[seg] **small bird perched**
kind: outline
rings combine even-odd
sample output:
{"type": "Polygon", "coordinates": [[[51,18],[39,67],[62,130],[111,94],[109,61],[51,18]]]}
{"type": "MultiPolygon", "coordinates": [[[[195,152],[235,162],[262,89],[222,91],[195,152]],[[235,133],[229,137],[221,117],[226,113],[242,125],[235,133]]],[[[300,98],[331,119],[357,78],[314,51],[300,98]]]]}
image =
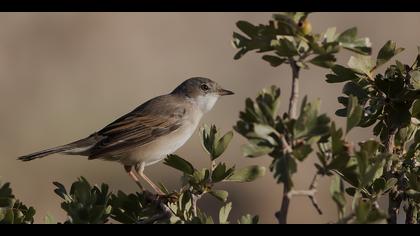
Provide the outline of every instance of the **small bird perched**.
{"type": "Polygon", "coordinates": [[[144,178],[158,194],[163,195],[162,191],[144,174],[144,168],[162,160],[182,146],[192,135],[196,129],[203,115],[211,110],[220,96],[233,94],[233,92],[224,89],[215,82],[209,79],[200,77],[194,77],[185,81],[168,94],[156,97],[144,103],[100,130],[83,139],[64,145],[48,149],[17,158],[25,162],[57,153],[75,155],[88,156],[88,160],[99,159],[119,162],[124,165],[125,170],[136,183],[143,189],[138,177],[144,178]]]}

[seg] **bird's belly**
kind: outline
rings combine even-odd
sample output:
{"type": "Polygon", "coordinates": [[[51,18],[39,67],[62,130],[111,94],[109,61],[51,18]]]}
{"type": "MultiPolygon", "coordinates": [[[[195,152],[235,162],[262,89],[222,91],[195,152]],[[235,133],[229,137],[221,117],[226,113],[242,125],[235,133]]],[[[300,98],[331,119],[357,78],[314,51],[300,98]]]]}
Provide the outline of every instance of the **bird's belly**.
{"type": "Polygon", "coordinates": [[[191,137],[194,132],[197,125],[193,124],[194,125],[184,125],[175,131],[167,135],[160,137],[154,141],[150,143],[144,145],[135,149],[126,156],[126,158],[122,158],[121,161],[124,165],[134,165],[140,162],[145,162],[147,166],[164,159],[169,154],[173,153],[183,145],[185,144],[187,140],[191,137]]]}

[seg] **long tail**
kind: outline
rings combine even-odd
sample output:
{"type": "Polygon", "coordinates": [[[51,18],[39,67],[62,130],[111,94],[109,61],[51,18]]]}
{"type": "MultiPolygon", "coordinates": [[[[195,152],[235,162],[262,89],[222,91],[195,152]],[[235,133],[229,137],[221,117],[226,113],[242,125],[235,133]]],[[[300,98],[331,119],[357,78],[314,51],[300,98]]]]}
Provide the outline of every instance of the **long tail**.
{"type": "Polygon", "coordinates": [[[52,154],[61,153],[71,155],[89,155],[89,151],[97,142],[98,141],[96,136],[92,135],[88,137],[77,141],[76,141],[72,143],[47,149],[26,155],[18,157],[17,159],[23,161],[29,161],[47,156],[52,154]]]}

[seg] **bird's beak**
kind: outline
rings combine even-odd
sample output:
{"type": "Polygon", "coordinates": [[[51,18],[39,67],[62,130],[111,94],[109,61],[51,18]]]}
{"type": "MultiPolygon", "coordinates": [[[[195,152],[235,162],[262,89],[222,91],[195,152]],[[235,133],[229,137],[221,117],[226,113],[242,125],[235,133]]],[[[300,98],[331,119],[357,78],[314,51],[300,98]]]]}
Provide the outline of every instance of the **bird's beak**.
{"type": "Polygon", "coordinates": [[[229,90],[226,90],[221,88],[221,89],[218,90],[218,94],[221,96],[229,95],[233,95],[235,93],[229,90]]]}

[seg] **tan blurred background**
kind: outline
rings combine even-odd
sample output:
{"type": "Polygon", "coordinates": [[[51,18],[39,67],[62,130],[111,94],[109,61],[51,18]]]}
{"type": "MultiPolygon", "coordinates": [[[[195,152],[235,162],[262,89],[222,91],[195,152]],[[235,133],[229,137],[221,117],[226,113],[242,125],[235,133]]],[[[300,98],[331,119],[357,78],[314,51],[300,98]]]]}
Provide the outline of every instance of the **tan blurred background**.
{"type": "MultiPolygon", "coordinates": [[[[0,13],[0,133],[0,175],[3,181],[11,181],[16,195],[25,202],[37,208],[37,223],[42,223],[45,215],[51,212],[60,222],[66,218],[59,206],[60,199],[53,192],[52,181],[59,181],[67,186],[80,176],[85,176],[92,183],[109,183],[111,188],[130,192],[138,190],[119,164],[100,161],[89,161],[82,157],[55,155],[44,159],[26,163],[15,161],[17,156],[72,141],[90,134],[152,97],[171,91],[178,83],[191,76],[203,76],[211,78],[236,92],[235,96],[223,98],[204,119],[204,123],[214,123],[224,131],[230,130],[238,118],[238,111],[243,109],[245,97],[253,97],[261,88],[274,84],[281,86],[283,94],[282,112],[286,110],[290,87],[290,70],[286,67],[273,68],[252,52],[239,61],[232,60],[236,50],[231,45],[231,37],[237,20],[247,20],[253,23],[266,23],[270,18],[272,13],[0,13]]],[[[374,52],[390,38],[408,50],[398,58],[410,62],[415,57],[420,36],[420,13],[316,13],[309,16],[315,32],[323,31],[330,26],[336,26],[339,32],[353,26],[358,26],[360,36],[369,36],[373,44],[374,52]]],[[[252,183],[242,184],[224,184],[220,187],[229,190],[233,208],[233,220],[245,213],[259,214],[262,223],[276,223],[273,213],[279,209],[282,187],[273,180],[272,175],[269,171],[265,177],[252,183]]],[[[320,183],[318,198],[325,215],[319,216],[306,198],[293,198],[290,209],[289,223],[325,223],[336,219],[336,209],[328,193],[329,179],[323,178],[320,183]]],[[[311,99],[322,98],[322,110],[332,116],[339,105],[335,99],[340,93],[342,85],[329,85],[323,80],[327,70],[315,68],[302,72],[301,95],[308,94],[311,99]]],[[[240,145],[247,141],[235,133],[235,138],[221,160],[240,166],[254,164],[269,165],[270,158],[247,159],[241,156],[240,145]]],[[[197,134],[177,152],[198,166],[210,165],[201,146],[197,134]]],[[[171,188],[178,186],[179,173],[160,163],[145,170],[153,180],[163,182],[171,188]]],[[[306,188],[314,173],[313,156],[300,166],[298,174],[295,178],[297,188],[306,188]]],[[[216,199],[206,198],[199,204],[215,214],[214,206],[220,206],[216,199]]],[[[350,136],[356,141],[372,136],[370,131],[355,129],[350,136]]],[[[345,63],[351,53],[340,53],[339,61],[345,63]]],[[[342,119],[337,119],[340,125],[344,124],[342,119]]]]}

